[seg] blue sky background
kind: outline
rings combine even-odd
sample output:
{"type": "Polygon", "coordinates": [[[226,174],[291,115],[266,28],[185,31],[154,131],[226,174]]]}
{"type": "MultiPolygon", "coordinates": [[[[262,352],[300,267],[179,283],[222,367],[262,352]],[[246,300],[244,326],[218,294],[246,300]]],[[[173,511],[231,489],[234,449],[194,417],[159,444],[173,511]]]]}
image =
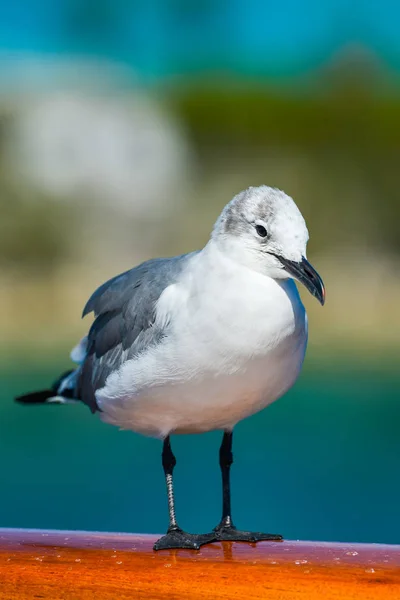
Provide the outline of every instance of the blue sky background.
{"type": "Polygon", "coordinates": [[[203,71],[222,70],[240,74],[257,74],[269,76],[288,76],[301,74],[324,64],[343,48],[352,45],[362,46],[376,55],[391,68],[400,68],[400,2],[393,0],[346,1],[342,0],[282,0],[278,2],[267,0],[21,0],[13,2],[0,0],[0,51],[6,56],[10,53],[85,55],[99,57],[117,61],[132,67],[144,77],[154,77],[203,71]]]}

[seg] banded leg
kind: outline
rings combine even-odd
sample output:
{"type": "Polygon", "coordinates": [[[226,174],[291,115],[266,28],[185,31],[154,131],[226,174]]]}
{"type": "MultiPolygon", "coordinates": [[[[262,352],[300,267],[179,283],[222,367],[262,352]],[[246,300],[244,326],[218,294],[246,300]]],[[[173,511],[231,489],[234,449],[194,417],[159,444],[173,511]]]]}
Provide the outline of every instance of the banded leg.
{"type": "Polygon", "coordinates": [[[184,532],[177,524],[175,509],[173,482],[173,471],[176,464],[176,460],[171,448],[169,436],[164,439],[162,454],[162,463],[165,476],[167,492],[169,516],[169,526],[166,534],[157,541],[154,546],[154,550],[171,549],[176,548],[199,549],[202,545],[218,540],[215,531],[207,534],[192,534],[184,532]]]}

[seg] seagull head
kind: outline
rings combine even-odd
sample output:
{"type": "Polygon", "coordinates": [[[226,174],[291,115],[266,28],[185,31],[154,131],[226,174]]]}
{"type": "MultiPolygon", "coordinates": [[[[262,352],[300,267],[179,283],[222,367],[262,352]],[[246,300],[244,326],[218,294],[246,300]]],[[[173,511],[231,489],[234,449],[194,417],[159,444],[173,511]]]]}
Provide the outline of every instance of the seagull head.
{"type": "Polygon", "coordinates": [[[233,259],[250,268],[277,280],[292,278],[303,284],[314,297],[323,305],[325,301],[325,289],[322,279],[306,258],[306,248],[309,237],[308,230],[304,219],[293,199],[280,190],[263,185],[258,187],[251,187],[239,193],[224,208],[214,227],[212,237],[219,247],[233,259]]]}

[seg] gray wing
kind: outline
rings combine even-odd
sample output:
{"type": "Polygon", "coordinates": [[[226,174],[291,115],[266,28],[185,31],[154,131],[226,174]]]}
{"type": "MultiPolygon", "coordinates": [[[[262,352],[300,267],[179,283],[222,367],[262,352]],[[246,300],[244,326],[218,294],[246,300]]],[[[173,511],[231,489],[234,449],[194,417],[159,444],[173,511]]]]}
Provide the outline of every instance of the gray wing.
{"type": "Polygon", "coordinates": [[[94,311],[95,319],[89,331],[86,357],[81,367],[77,382],[76,397],[89,406],[93,413],[98,409],[95,396],[96,390],[103,387],[108,376],[115,371],[126,361],[140,354],[150,347],[157,344],[165,335],[166,331],[154,325],[154,307],[164,289],[177,280],[191,254],[187,254],[178,257],[150,260],[109,280],[97,289],[89,299],[83,311],[84,316],[94,311]]]}

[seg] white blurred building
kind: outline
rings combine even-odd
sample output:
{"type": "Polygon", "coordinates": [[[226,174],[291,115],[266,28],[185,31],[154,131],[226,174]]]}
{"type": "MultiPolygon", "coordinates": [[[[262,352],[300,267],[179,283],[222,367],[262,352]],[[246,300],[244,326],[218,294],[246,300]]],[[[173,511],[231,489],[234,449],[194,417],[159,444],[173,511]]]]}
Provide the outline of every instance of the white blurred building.
{"type": "Polygon", "coordinates": [[[188,140],[180,124],[152,94],[139,89],[118,72],[115,78],[112,66],[106,64],[84,65],[79,62],[61,64],[57,71],[57,61],[24,61],[19,58],[18,69],[13,71],[13,83],[9,86],[6,98],[11,121],[3,151],[9,177],[17,185],[36,192],[31,198],[41,194],[58,202],[78,203],[82,210],[81,228],[93,254],[120,254],[131,243],[130,236],[137,225],[136,235],[140,237],[140,225],[144,221],[160,225],[161,220],[176,211],[184,200],[193,165],[188,140]],[[14,76],[19,71],[19,79],[14,76]]]}
{"type": "Polygon", "coordinates": [[[94,202],[138,215],[151,213],[155,210],[165,213],[178,198],[180,189],[186,178],[190,164],[188,144],[179,125],[150,98],[143,94],[94,96],[87,93],[59,91],[25,101],[18,105],[14,114],[15,122],[7,148],[11,171],[29,185],[57,200],[76,198],[85,203],[94,202]]]}

